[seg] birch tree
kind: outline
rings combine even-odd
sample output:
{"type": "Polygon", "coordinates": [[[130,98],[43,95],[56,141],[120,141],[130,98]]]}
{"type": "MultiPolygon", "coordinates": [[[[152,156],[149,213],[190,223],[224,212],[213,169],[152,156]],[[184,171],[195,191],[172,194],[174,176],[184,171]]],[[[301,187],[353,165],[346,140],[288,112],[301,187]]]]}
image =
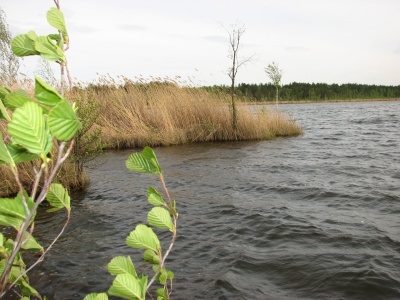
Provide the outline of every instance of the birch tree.
{"type": "Polygon", "coordinates": [[[265,71],[267,75],[272,82],[275,87],[276,91],[276,105],[278,105],[279,99],[279,89],[281,85],[282,73],[282,69],[280,69],[277,63],[273,62],[272,63],[268,65],[265,69],[265,71]]]}

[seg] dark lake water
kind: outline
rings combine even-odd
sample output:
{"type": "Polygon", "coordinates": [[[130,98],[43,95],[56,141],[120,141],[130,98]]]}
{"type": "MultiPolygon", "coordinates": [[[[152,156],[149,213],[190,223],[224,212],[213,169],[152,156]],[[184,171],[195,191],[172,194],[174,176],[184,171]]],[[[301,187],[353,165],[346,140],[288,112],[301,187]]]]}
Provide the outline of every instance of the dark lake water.
{"type": "MultiPolygon", "coordinates": [[[[281,138],[272,141],[196,144],[155,149],[172,196],[177,200],[179,213],[177,242],[168,265],[175,273],[173,299],[400,299],[400,102],[367,102],[319,104],[281,105],[281,110],[290,113],[306,131],[301,137],[281,138]]],[[[33,285],[50,299],[82,299],[87,293],[106,291],[112,280],[105,267],[112,257],[119,255],[132,255],[138,270],[142,265],[140,261],[142,252],[125,246],[125,238],[138,222],[144,222],[150,206],[146,202],[146,192],[149,184],[161,190],[158,180],[149,175],[132,173],[125,168],[125,160],[133,151],[108,152],[97,160],[98,165],[90,169],[91,184],[85,195],[76,195],[73,204],[73,216],[66,233],[38,269],[31,274],[33,285]]],[[[60,226],[61,213],[39,220],[38,229],[53,232],[60,226]]],[[[47,233],[41,240],[49,240],[47,233]]]]}

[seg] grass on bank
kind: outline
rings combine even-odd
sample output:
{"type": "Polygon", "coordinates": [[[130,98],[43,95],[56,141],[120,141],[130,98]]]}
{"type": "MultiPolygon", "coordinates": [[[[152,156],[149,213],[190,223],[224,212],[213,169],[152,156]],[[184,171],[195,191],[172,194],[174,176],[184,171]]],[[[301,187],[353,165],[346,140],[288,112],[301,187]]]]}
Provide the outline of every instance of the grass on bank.
{"type": "MultiPolygon", "coordinates": [[[[166,146],[197,142],[222,141],[231,141],[237,139],[232,127],[232,113],[230,109],[230,96],[223,92],[218,93],[190,87],[181,87],[173,82],[133,83],[130,79],[122,78],[123,84],[118,84],[111,78],[102,78],[99,82],[86,88],[75,88],[67,97],[78,102],[82,113],[81,118],[84,125],[89,119],[93,120],[92,110],[99,111],[94,126],[84,135],[88,136],[89,143],[104,143],[108,149],[113,148],[117,149],[150,146],[166,146]],[[90,134],[101,127],[101,140],[91,140],[90,134]]],[[[301,127],[288,115],[278,111],[273,107],[258,109],[254,106],[238,105],[238,117],[237,140],[265,140],[277,137],[294,136],[302,133],[301,127]]],[[[62,167],[56,180],[72,189],[84,187],[89,181],[85,172],[80,173],[70,158],[62,167]]],[[[0,165],[0,196],[4,197],[14,193],[18,190],[11,172],[4,167],[0,165]]],[[[20,165],[19,173],[25,187],[33,180],[32,162],[20,165]]],[[[0,125],[2,133],[5,133],[5,127],[0,125]]]]}
{"type": "MultiPolygon", "coordinates": [[[[102,140],[107,144],[107,148],[125,148],[149,146],[165,146],[197,142],[220,141],[231,141],[237,139],[232,127],[232,113],[230,109],[230,96],[225,93],[210,92],[202,89],[187,87],[181,87],[173,82],[134,83],[128,79],[124,78],[124,85],[118,85],[112,78],[104,78],[95,86],[81,90],[76,90],[72,97],[91,98],[100,105],[100,114],[97,124],[102,128],[102,140]]],[[[302,133],[302,129],[288,115],[278,112],[273,108],[258,110],[253,107],[241,105],[238,109],[238,119],[237,140],[262,140],[285,136],[294,136],[302,133]]]]}

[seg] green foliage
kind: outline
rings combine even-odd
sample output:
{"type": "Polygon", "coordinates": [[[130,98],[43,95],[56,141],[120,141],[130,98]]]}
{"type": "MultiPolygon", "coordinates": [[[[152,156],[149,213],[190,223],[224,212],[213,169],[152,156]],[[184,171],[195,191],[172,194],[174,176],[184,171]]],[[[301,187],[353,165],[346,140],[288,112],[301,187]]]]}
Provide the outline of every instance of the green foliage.
{"type": "MultiPolygon", "coordinates": [[[[292,83],[282,85],[280,91],[280,100],[287,101],[298,101],[309,100],[314,101],[354,99],[400,98],[400,85],[394,86],[373,85],[359,84],[350,84],[352,83],[343,84],[307,83],[292,82],[292,83]]],[[[273,83],[261,84],[250,84],[242,83],[237,86],[236,91],[237,95],[256,101],[271,101],[275,98],[276,92],[276,88],[273,83]]],[[[229,91],[229,86],[214,86],[212,87],[205,87],[203,88],[214,92],[229,91]]]]}
{"type": "MultiPolygon", "coordinates": [[[[82,124],[82,126],[75,136],[75,141],[71,157],[75,170],[76,168],[77,177],[84,178],[85,174],[84,165],[96,157],[101,154],[106,145],[101,140],[102,132],[101,127],[96,124],[97,121],[100,115],[100,107],[99,103],[95,101],[93,94],[80,93],[80,89],[76,89],[77,96],[76,97],[75,102],[78,108],[76,112],[78,117],[82,124]]],[[[75,187],[77,188],[81,188],[85,187],[85,181],[80,180],[75,187]]]]}
{"type": "Polygon", "coordinates": [[[126,162],[126,166],[129,170],[142,173],[147,173],[154,174],[158,175],[162,173],[161,167],[160,167],[157,159],[155,155],[153,150],[149,147],[145,147],[142,152],[143,153],[135,153],[130,156],[126,162]]]}
{"type": "MultiPolygon", "coordinates": [[[[70,197],[66,189],[60,184],[52,182],[61,166],[72,151],[73,138],[82,126],[75,113],[73,106],[57,90],[40,78],[35,77],[35,99],[22,90],[11,91],[0,84],[0,121],[6,125],[6,133],[0,133],[0,164],[12,171],[19,189],[18,194],[13,198],[0,198],[0,225],[14,229],[0,233],[0,297],[4,296],[7,290],[18,288],[18,293],[22,299],[28,299],[32,296],[42,299],[40,295],[29,283],[29,279],[26,272],[42,260],[55,241],[50,244],[46,249],[34,238],[35,218],[38,207],[46,199],[51,207],[47,212],[54,212],[64,208],[67,213],[67,220],[56,240],[65,229],[70,217],[70,197]],[[23,186],[19,177],[18,165],[23,162],[32,162],[34,177],[27,187],[23,186]],[[22,259],[23,251],[28,250],[41,253],[40,257],[28,269],[22,259]],[[27,193],[28,187],[31,192],[27,193]]],[[[37,36],[33,31],[18,36],[10,43],[15,55],[20,56],[39,55],[46,59],[58,62],[63,69],[66,63],[64,51],[64,46],[68,37],[62,12],[54,8],[47,14],[50,25],[59,30],[60,35],[37,36]]],[[[107,299],[99,295],[97,299],[107,299]]]]}
{"type": "MultiPolygon", "coordinates": [[[[129,299],[144,300],[149,291],[149,287],[156,281],[162,286],[155,291],[158,300],[169,299],[172,291],[168,286],[172,281],[175,273],[165,268],[165,261],[171,250],[176,239],[176,224],[178,216],[175,202],[170,198],[168,190],[166,187],[158,160],[153,150],[146,146],[141,153],[133,153],[126,161],[127,168],[136,172],[153,174],[158,176],[163,186],[169,202],[165,202],[160,193],[153,187],[149,187],[147,192],[148,196],[148,202],[154,206],[150,211],[147,218],[149,225],[159,229],[169,230],[172,234],[172,239],[169,247],[164,253],[159,239],[151,227],[144,224],[138,224],[126,239],[126,244],[133,248],[144,250],[143,260],[151,264],[154,273],[152,278],[148,280],[149,277],[144,275],[138,275],[130,257],[124,257],[120,256],[113,258],[107,266],[108,270],[111,275],[116,276],[112,285],[108,291],[108,295],[129,299]]],[[[91,294],[84,298],[90,300],[95,298],[98,294],[91,294]]]]}

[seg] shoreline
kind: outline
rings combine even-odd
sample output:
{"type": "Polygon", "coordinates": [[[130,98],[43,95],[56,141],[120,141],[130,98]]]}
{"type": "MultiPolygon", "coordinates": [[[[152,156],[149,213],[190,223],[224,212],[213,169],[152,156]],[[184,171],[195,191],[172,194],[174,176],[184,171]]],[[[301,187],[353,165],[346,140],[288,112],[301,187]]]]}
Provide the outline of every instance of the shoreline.
{"type": "MultiPolygon", "coordinates": [[[[278,105],[283,104],[310,104],[329,103],[333,103],[354,102],[383,102],[396,101],[400,101],[400,98],[377,98],[375,99],[348,99],[326,100],[293,100],[279,101],[278,105]]],[[[238,102],[239,105],[276,105],[276,101],[257,101],[253,102],[249,101],[251,102],[238,102]]]]}

